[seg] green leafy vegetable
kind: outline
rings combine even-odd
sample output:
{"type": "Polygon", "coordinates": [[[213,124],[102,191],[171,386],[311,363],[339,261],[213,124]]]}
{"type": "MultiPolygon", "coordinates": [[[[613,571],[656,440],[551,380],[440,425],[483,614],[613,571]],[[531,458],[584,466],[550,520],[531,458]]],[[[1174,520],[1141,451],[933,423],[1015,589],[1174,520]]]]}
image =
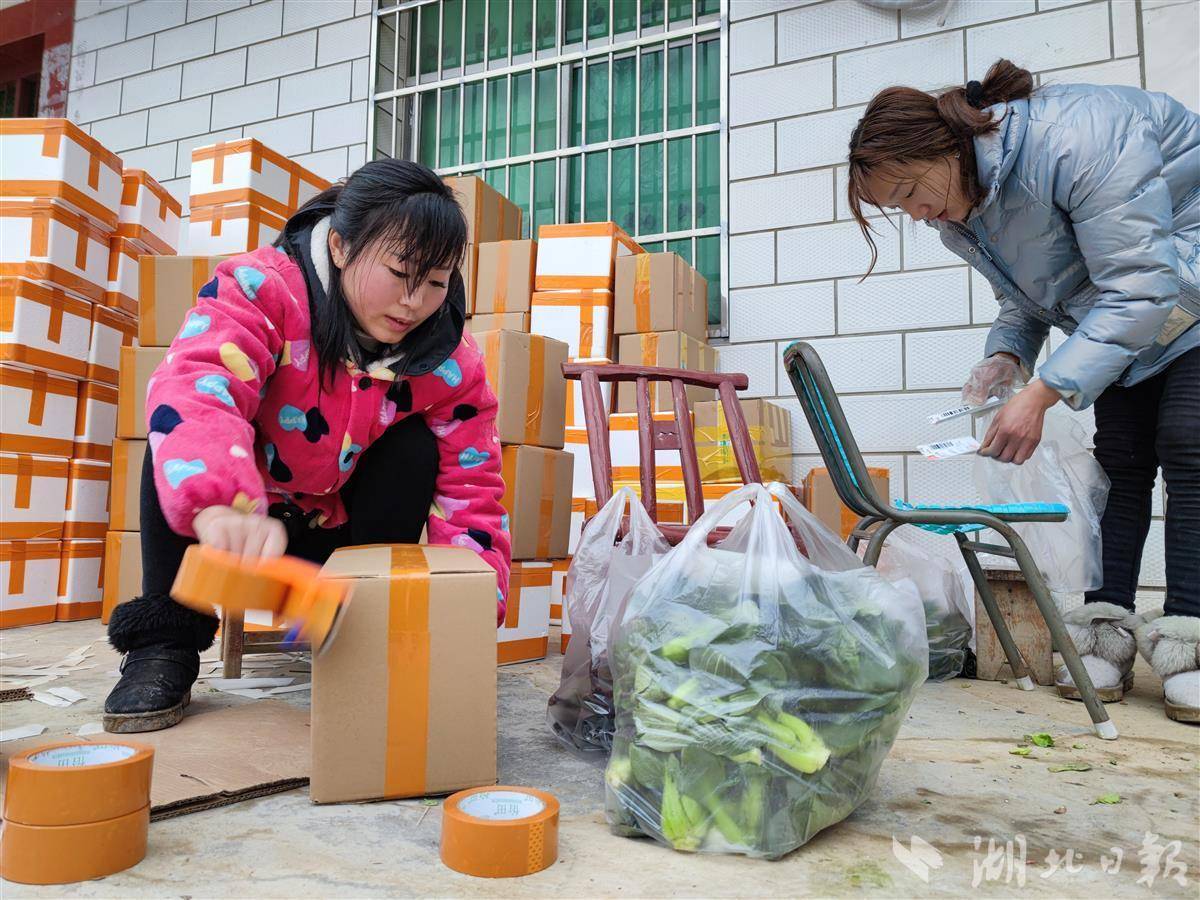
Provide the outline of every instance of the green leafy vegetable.
{"type": "Polygon", "coordinates": [[[1103,804],[1104,805],[1113,805],[1121,803],[1122,799],[1119,794],[1113,793],[1109,793],[1100,796],[1093,801],[1091,805],[1103,804]]]}
{"type": "Polygon", "coordinates": [[[1017,747],[1009,751],[1010,754],[1025,757],[1029,757],[1031,753],[1032,748],[1028,747],[1017,747]]]}
{"type": "Polygon", "coordinates": [[[1040,747],[1045,748],[1055,747],[1055,743],[1053,738],[1050,734],[1042,732],[1026,735],[1024,739],[1028,742],[1040,747]]]}
{"type": "Polygon", "coordinates": [[[1052,773],[1071,772],[1082,772],[1089,771],[1093,768],[1089,764],[1083,763],[1067,763],[1065,764],[1052,765],[1048,767],[1048,771],[1052,773]]]}

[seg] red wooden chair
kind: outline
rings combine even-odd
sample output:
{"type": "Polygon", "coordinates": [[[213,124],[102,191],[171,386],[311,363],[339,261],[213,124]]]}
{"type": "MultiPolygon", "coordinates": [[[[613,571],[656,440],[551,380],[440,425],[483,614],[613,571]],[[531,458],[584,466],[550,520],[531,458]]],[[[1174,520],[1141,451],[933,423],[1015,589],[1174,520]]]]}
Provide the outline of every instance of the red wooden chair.
{"type": "MultiPolygon", "coordinates": [[[[603,401],[600,383],[634,382],[637,405],[641,497],[643,506],[671,546],[677,544],[704,511],[699,465],[685,390],[690,385],[716,389],[728,427],[735,459],[744,483],[761,483],[762,479],[736,391],[748,388],[748,376],[740,373],[713,373],[656,367],[567,363],[562,367],[565,378],[581,381],[584,415],[597,508],[602,507],[613,496],[608,412],[603,401]],[[660,523],[658,519],[655,461],[656,450],[679,450],[687,511],[687,525],[660,523]],[[670,382],[673,401],[673,419],[668,422],[652,418],[649,387],[651,382],[670,382]]],[[[711,544],[728,535],[729,528],[718,528],[708,537],[711,544]]]]}

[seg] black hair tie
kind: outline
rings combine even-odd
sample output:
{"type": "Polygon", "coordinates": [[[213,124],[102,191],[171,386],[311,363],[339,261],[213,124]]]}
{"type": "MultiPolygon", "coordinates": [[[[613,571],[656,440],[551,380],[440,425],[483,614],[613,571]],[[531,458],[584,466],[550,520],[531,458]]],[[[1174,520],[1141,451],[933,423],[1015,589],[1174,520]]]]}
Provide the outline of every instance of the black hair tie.
{"type": "Polygon", "coordinates": [[[965,97],[968,104],[974,108],[982,108],[984,104],[983,86],[980,81],[972,80],[967,82],[965,89],[965,97]]]}

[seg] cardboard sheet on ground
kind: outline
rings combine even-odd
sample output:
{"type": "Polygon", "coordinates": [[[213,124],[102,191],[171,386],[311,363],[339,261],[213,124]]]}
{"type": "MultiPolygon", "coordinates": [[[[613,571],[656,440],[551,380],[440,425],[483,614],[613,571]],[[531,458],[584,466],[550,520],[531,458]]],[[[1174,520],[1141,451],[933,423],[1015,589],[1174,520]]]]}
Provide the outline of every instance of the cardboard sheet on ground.
{"type": "MultiPolygon", "coordinates": [[[[227,805],[307,785],[310,772],[309,710],[292,706],[282,701],[265,700],[233,707],[186,715],[179,725],[162,731],[132,735],[90,734],[76,739],[96,743],[125,738],[154,746],[156,750],[151,796],[151,821],[227,805]]],[[[0,798],[5,786],[8,757],[15,752],[65,737],[43,734],[39,737],[3,744],[0,748],[3,765],[0,774],[0,798]]]]}

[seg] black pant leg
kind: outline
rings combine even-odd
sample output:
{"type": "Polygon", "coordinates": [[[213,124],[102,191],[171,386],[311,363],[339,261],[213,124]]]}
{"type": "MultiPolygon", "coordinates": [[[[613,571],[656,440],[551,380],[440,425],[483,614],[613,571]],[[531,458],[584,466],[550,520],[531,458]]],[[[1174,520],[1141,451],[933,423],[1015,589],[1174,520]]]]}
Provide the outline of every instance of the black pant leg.
{"type": "Polygon", "coordinates": [[[1164,610],[1166,614],[1200,617],[1200,347],[1179,357],[1163,374],[1164,383],[1158,411],[1157,451],[1167,489],[1165,547],[1167,589],[1164,610]]]}
{"type": "Polygon", "coordinates": [[[350,542],[355,545],[377,543],[417,543],[425,526],[432,501],[440,458],[435,437],[422,417],[413,415],[393,425],[361,455],[354,473],[342,490],[342,497],[347,509],[350,542]]]}
{"type": "Polygon", "coordinates": [[[113,610],[108,627],[108,638],[113,647],[123,652],[157,644],[201,651],[211,646],[218,624],[217,618],[196,611],[175,602],[169,595],[185,551],[195,540],[177,534],[170,528],[161,509],[154,480],[152,454],[146,452],[141,477],[140,510],[142,561],[142,595],[124,601],[113,610]]]}
{"type": "Polygon", "coordinates": [[[1086,593],[1085,602],[1109,602],[1133,611],[1144,543],[1150,526],[1152,507],[1152,493],[1158,469],[1158,460],[1155,444],[1162,379],[1157,376],[1132,387],[1109,386],[1095,402],[1095,455],[1110,481],[1110,489],[1101,523],[1103,575],[1103,587],[1086,593]]]}

